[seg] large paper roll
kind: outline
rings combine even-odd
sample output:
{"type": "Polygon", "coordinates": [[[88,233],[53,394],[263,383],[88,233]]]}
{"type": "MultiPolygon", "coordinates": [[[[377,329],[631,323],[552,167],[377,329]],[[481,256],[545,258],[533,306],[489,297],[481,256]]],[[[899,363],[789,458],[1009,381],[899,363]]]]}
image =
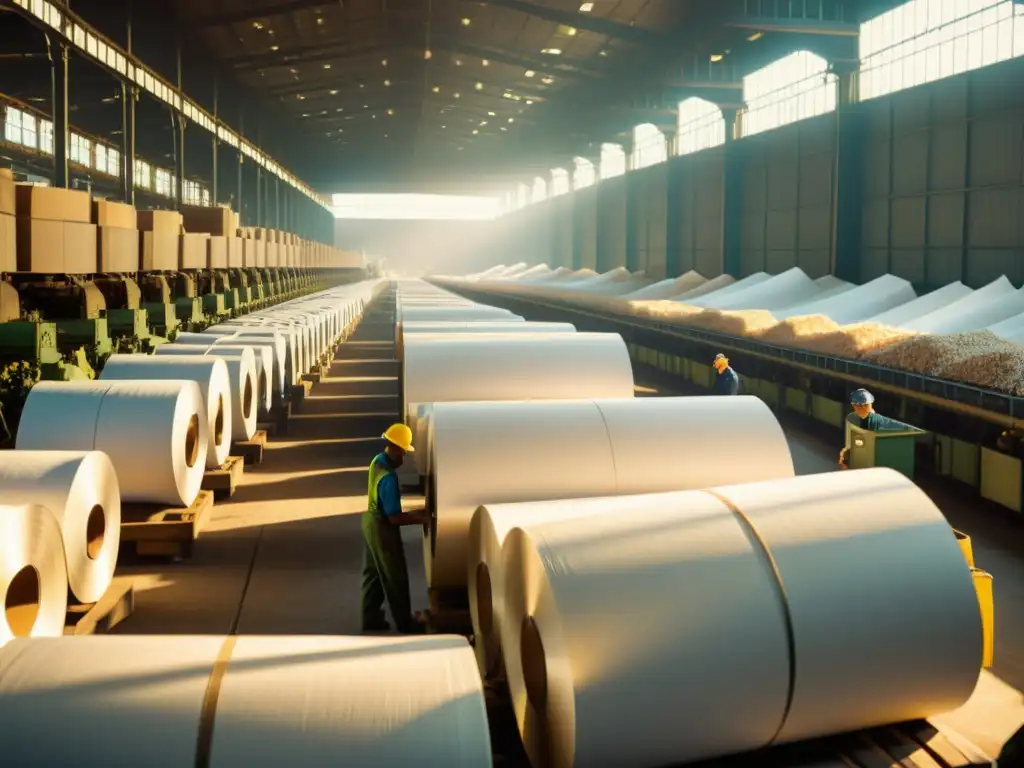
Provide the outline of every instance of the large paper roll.
{"type": "Polygon", "coordinates": [[[246,344],[254,342],[270,346],[273,354],[273,392],[278,395],[284,392],[286,381],[286,365],[288,345],[283,334],[273,331],[251,332],[247,331],[241,332],[235,337],[239,343],[246,344]]]}
{"type": "Polygon", "coordinates": [[[251,440],[256,431],[258,410],[260,406],[257,372],[254,353],[247,348],[238,352],[230,352],[218,351],[215,356],[223,360],[228,369],[232,409],[232,431],[231,435],[233,442],[251,440]]]}
{"type": "Polygon", "coordinates": [[[469,522],[478,505],[701,488],[714,484],[792,477],[794,470],[786,438],[773,413],[760,399],[750,396],[731,397],[629,398],[615,400],[435,403],[430,419],[428,506],[435,520],[423,544],[430,586],[462,586],[466,584],[469,522]],[[566,444],[573,445],[571,465],[567,465],[566,444]],[[740,445],[747,460],[736,459],[740,445]]]}
{"type": "Polygon", "coordinates": [[[200,333],[180,332],[175,338],[174,344],[194,346],[209,346],[217,340],[206,333],[200,333]]]}
{"type": "Polygon", "coordinates": [[[75,598],[84,604],[98,601],[110,586],[116,564],[120,540],[121,500],[118,480],[114,467],[106,454],[96,451],[44,451],[16,450],[6,452],[0,464],[0,505],[40,505],[50,512],[59,527],[62,540],[61,552],[66,561],[66,573],[63,577],[75,598]]]}
{"type": "Polygon", "coordinates": [[[257,404],[262,413],[267,414],[273,406],[273,352],[270,346],[256,343],[231,345],[218,343],[207,349],[206,354],[210,356],[229,356],[241,354],[248,349],[253,355],[254,368],[256,375],[257,404]]]}
{"type": "Polygon", "coordinates": [[[0,555],[0,595],[3,599],[3,618],[0,622],[0,646],[17,637],[56,637],[62,635],[67,612],[68,590],[67,574],[60,528],[52,513],[40,505],[22,504],[18,505],[0,505],[0,541],[3,545],[0,555]]]}
{"type": "Polygon", "coordinates": [[[191,381],[107,381],[103,382],[42,382],[33,387],[26,401],[16,438],[16,448],[20,450],[99,450],[108,455],[116,471],[123,501],[159,503],[188,506],[194,501],[200,489],[205,469],[208,439],[206,409],[198,385],[191,381]]]}
{"type": "Polygon", "coordinates": [[[4,761],[12,765],[83,765],[83,755],[102,756],[85,762],[115,767],[145,765],[154,768],[179,768],[184,765],[259,768],[295,768],[399,766],[422,768],[491,768],[491,747],[482,686],[469,646],[463,637],[437,636],[415,638],[270,636],[97,636],[13,641],[0,651],[0,722],[4,723],[4,761]],[[61,738],[53,738],[54,723],[61,723],[61,738]]]}
{"type": "Polygon", "coordinates": [[[941,513],[913,483],[891,470],[880,469],[802,477],[698,491],[577,501],[595,514],[583,518],[520,526],[507,533],[502,553],[504,580],[500,638],[517,720],[533,765],[656,766],[685,763],[781,743],[927,717],[959,706],[971,695],[981,669],[981,622],[971,574],[941,513]]]}
{"type": "Polygon", "coordinates": [[[204,356],[203,350],[194,348],[191,356],[111,355],[105,364],[100,377],[102,381],[119,380],[193,380],[200,388],[207,417],[207,468],[216,468],[222,466],[228,458],[231,445],[232,425],[231,392],[228,369],[223,360],[204,356]]]}
{"type": "Polygon", "coordinates": [[[521,334],[482,338],[474,334],[454,334],[443,337],[405,336],[402,383],[403,387],[403,421],[413,426],[417,408],[424,403],[467,401],[559,400],[583,398],[632,398],[634,389],[632,368],[625,342],[616,334],[588,333],[562,333],[541,335],[521,334]]]}

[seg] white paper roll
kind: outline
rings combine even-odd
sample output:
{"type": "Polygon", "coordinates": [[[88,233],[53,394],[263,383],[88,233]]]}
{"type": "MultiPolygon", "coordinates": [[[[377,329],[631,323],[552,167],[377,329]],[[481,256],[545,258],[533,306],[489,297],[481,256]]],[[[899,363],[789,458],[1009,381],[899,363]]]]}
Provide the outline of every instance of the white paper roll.
{"type": "Polygon", "coordinates": [[[99,450],[108,455],[116,471],[123,501],[159,503],[189,506],[198,494],[205,470],[208,440],[206,410],[198,385],[191,381],[106,381],[102,382],[41,382],[33,387],[26,401],[16,438],[16,448],[20,450],[99,450]]]}
{"type": "Polygon", "coordinates": [[[192,380],[200,387],[207,416],[207,468],[221,467],[228,458],[231,445],[232,423],[231,390],[228,369],[223,360],[204,356],[203,350],[194,348],[191,356],[166,356],[158,357],[142,354],[126,355],[112,354],[105,363],[99,380],[192,380]]]}
{"type": "Polygon", "coordinates": [[[505,665],[520,730],[533,765],[654,766],[685,763],[796,740],[927,717],[959,706],[971,695],[981,669],[981,624],[971,575],[948,524],[927,497],[906,478],[886,468],[794,478],[698,491],[577,501],[595,514],[581,518],[516,527],[506,535],[502,556],[504,581],[500,628],[505,665]]]}
{"type": "Polygon", "coordinates": [[[0,622],[0,646],[17,637],[54,637],[62,635],[67,612],[68,589],[67,574],[60,528],[52,513],[40,505],[0,505],[0,542],[4,542],[0,553],[0,595],[3,599],[3,613],[0,622]]]}
{"type": "Polygon", "coordinates": [[[176,335],[174,343],[182,345],[197,346],[208,346],[216,342],[216,338],[204,333],[197,333],[183,332],[176,335]]]}
{"type": "Polygon", "coordinates": [[[257,414],[260,402],[255,357],[251,349],[247,348],[239,352],[226,353],[219,350],[215,356],[223,360],[228,368],[232,408],[232,441],[250,441],[255,433],[257,424],[257,414]]]}
{"type": "Polygon", "coordinates": [[[618,334],[584,333],[490,336],[482,338],[474,334],[453,334],[443,337],[406,336],[402,369],[404,422],[413,426],[417,407],[427,403],[465,401],[559,400],[583,398],[632,398],[634,389],[633,372],[626,345],[618,334]]]}
{"type": "Polygon", "coordinates": [[[259,342],[261,344],[269,344],[273,353],[273,371],[274,375],[273,382],[274,386],[273,390],[275,394],[280,395],[284,390],[286,382],[286,370],[287,350],[288,346],[284,335],[276,331],[247,332],[241,332],[235,337],[239,343],[259,342]]]}
{"type": "Polygon", "coordinates": [[[259,768],[297,768],[391,766],[426,768],[491,768],[491,749],[482,685],[469,646],[462,637],[240,636],[96,636],[13,641],[0,651],[0,722],[4,723],[4,759],[12,765],[81,765],[83,755],[102,755],[102,765],[177,768],[184,765],[259,768]],[[61,738],[53,738],[53,723],[61,723],[61,738]]]}
{"type": "Polygon", "coordinates": [[[425,536],[425,560],[430,586],[462,586],[466,584],[469,522],[478,505],[690,489],[726,482],[745,482],[794,476],[787,440],[773,413],[760,399],[750,396],[728,397],[631,398],[612,400],[435,403],[430,421],[430,475],[428,479],[428,506],[436,517],[431,536],[425,536]],[[571,466],[567,465],[567,445],[572,445],[571,466]],[[736,460],[740,446],[747,460],[736,460]]]}
{"type": "Polygon", "coordinates": [[[83,604],[98,601],[110,586],[116,564],[120,540],[121,502],[119,485],[114,467],[106,454],[96,451],[44,451],[16,450],[6,452],[0,464],[0,505],[40,505],[50,512],[59,527],[63,543],[61,551],[66,561],[65,579],[74,597],[83,604]]]}
{"type": "Polygon", "coordinates": [[[270,346],[256,343],[238,344],[222,344],[218,343],[207,349],[206,354],[210,356],[220,356],[241,354],[247,350],[252,351],[256,380],[257,402],[260,411],[264,414],[268,414],[273,405],[273,352],[270,346]]]}

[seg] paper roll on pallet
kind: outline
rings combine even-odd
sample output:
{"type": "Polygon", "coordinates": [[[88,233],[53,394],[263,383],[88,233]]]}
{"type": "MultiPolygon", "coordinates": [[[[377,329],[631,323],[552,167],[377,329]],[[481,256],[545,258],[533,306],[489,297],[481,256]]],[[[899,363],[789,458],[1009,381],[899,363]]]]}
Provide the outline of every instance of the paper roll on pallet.
{"type": "Polygon", "coordinates": [[[108,454],[116,472],[123,501],[189,506],[198,495],[205,470],[208,439],[206,409],[198,385],[191,381],[95,381],[91,382],[41,382],[33,387],[26,401],[16,437],[16,450],[97,450],[108,454]]]}
{"type": "Polygon", "coordinates": [[[114,467],[106,454],[98,451],[46,451],[17,450],[6,452],[0,464],[0,505],[40,505],[50,512],[59,527],[62,540],[61,553],[66,563],[65,580],[75,598],[82,603],[97,602],[109,588],[116,564],[120,540],[121,500],[118,480],[114,467]]]}
{"type": "MultiPolygon", "coordinates": [[[[415,336],[405,337],[403,368],[403,414],[405,423],[413,425],[418,406],[427,403],[466,401],[559,400],[582,398],[632,398],[634,389],[632,367],[625,343],[618,334],[591,333],[535,335],[511,335],[501,338],[480,338],[467,334],[419,339],[415,336]]],[[[424,450],[431,450],[423,434],[415,436],[424,450]]],[[[424,458],[416,462],[421,474],[425,474],[424,458]]]]}
{"type": "Polygon", "coordinates": [[[922,718],[955,708],[970,698],[981,668],[981,621],[970,572],[941,513],[911,481],[889,469],[870,469],[686,492],[578,501],[593,517],[513,528],[503,546],[502,646],[517,721],[533,765],[628,765],[640,767],[685,763],[800,740],[922,718]]]}
{"type": "Polygon", "coordinates": [[[479,505],[690,489],[719,484],[792,477],[794,470],[786,438],[774,414],[758,397],[629,398],[609,400],[435,403],[431,414],[430,473],[428,480],[428,505],[434,517],[431,533],[424,537],[424,557],[430,586],[462,586],[466,584],[470,519],[479,505]],[[736,460],[741,445],[743,460],[736,460]]]}
{"type": "Polygon", "coordinates": [[[88,764],[174,768],[190,764],[227,768],[296,768],[394,766],[425,768],[491,768],[492,756],[482,685],[466,640],[460,637],[239,636],[95,636],[13,641],[0,651],[0,722],[4,723],[4,760],[12,765],[83,765],[83,755],[95,757],[88,764]],[[61,738],[53,738],[54,723],[61,723],[61,738]]]}
{"type": "Polygon", "coordinates": [[[189,356],[154,356],[141,354],[127,355],[112,354],[106,362],[100,377],[101,381],[122,380],[192,380],[200,387],[207,416],[207,469],[221,467],[228,458],[231,445],[232,424],[231,391],[228,369],[223,360],[204,356],[204,349],[192,347],[193,353],[189,356]]]}
{"type": "Polygon", "coordinates": [[[41,505],[28,504],[12,505],[0,504],[0,541],[3,545],[0,555],[0,596],[3,600],[3,618],[0,622],[0,647],[16,637],[56,637],[62,635],[67,612],[68,581],[60,527],[52,513],[41,505]]]}
{"type": "Polygon", "coordinates": [[[240,332],[236,337],[237,343],[246,344],[252,342],[271,347],[273,358],[273,392],[279,395],[285,391],[286,379],[286,364],[288,353],[288,347],[285,336],[274,330],[261,332],[240,332]]]}
{"type": "Polygon", "coordinates": [[[215,343],[216,339],[207,334],[203,333],[182,332],[177,334],[173,343],[182,345],[199,346],[208,346],[215,343]]]}
{"type": "Polygon", "coordinates": [[[273,405],[273,354],[270,346],[256,343],[248,344],[217,344],[207,349],[205,354],[209,356],[222,357],[242,354],[247,351],[252,352],[256,384],[257,404],[261,412],[265,414],[269,412],[273,405]]]}

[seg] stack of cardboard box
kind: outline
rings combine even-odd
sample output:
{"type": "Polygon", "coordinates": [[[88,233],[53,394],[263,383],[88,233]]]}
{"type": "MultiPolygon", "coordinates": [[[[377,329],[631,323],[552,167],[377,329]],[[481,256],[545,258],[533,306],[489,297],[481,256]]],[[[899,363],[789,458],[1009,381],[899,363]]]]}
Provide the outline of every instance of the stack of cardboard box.
{"type": "Polygon", "coordinates": [[[152,210],[154,211],[139,211],[137,215],[140,247],[139,270],[144,271],[176,271],[179,267],[179,243],[182,232],[182,218],[180,213],[176,211],[152,210]]]}
{"type": "Polygon", "coordinates": [[[0,272],[14,272],[17,268],[15,215],[16,211],[15,194],[15,185],[13,179],[13,175],[9,169],[0,169],[0,272]]]}
{"type": "Polygon", "coordinates": [[[96,238],[98,261],[98,271],[118,273],[133,272],[139,270],[139,241],[137,215],[134,206],[107,200],[98,199],[92,201],[92,223],[96,226],[97,234],[96,238]]]}
{"type": "Polygon", "coordinates": [[[17,218],[17,267],[19,271],[50,274],[89,274],[97,272],[97,232],[92,220],[91,200],[89,192],[24,184],[15,184],[15,211],[17,218]]]}
{"type": "MultiPolygon", "coordinates": [[[[182,206],[181,212],[185,231],[191,235],[207,235],[201,240],[205,248],[205,261],[202,267],[196,266],[186,266],[184,259],[184,241],[182,269],[197,269],[201,268],[220,269],[243,267],[243,248],[239,233],[239,216],[229,208],[221,206],[206,207],[205,206],[182,206]]],[[[190,265],[196,263],[199,254],[198,249],[199,237],[188,237],[196,244],[192,246],[197,249],[188,261],[190,265]]]]}

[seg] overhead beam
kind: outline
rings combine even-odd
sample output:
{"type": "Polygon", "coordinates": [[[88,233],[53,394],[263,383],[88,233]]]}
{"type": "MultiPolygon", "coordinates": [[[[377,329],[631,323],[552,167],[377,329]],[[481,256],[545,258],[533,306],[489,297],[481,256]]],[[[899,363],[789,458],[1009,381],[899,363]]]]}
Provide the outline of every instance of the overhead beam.
{"type": "Polygon", "coordinates": [[[763,32],[800,34],[830,36],[846,36],[857,37],[860,32],[860,25],[853,22],[807,19],[789,19],[751,16],[740,20],[729,22],[726,26],[732,28],[763,32]]]}
{"type": "Polygon", "coordinates": [[[661,42],[662,38],[659,34],[642,28],[630,26],[599,17],[577,12],[559,10],[523,0],[476,0],[486,6],[505,8],[548,21],[620,39],[638,43],[650,43],[661,42]]]}
{"type": "Polygon", "coordinates": [[[331,63],[338,61],[358,58],[371,55],[380,54],[382,50],[389,50],[388,40],[381,39],[361,46],[344,48],[333,50],[320,47],[318,53],[316,48],[311,47],[307,53],[291,55],[270,54],[257,58],[253,58],[241,64],[235,66],[236,71],[254,71],[284,68],[303,64],[322,63],[331,63]]]}
{"type": "Polygon", "coordinates": [[[569,62],[556,57],[547,57],[540,59],[520,56],[504,51],[478,46],[450,37],[431,41],[431,49],[465,55],[513,66],[549,74],[576,77],[585,77],[598,73],[587,70],[575,62],[569,62]]]}

